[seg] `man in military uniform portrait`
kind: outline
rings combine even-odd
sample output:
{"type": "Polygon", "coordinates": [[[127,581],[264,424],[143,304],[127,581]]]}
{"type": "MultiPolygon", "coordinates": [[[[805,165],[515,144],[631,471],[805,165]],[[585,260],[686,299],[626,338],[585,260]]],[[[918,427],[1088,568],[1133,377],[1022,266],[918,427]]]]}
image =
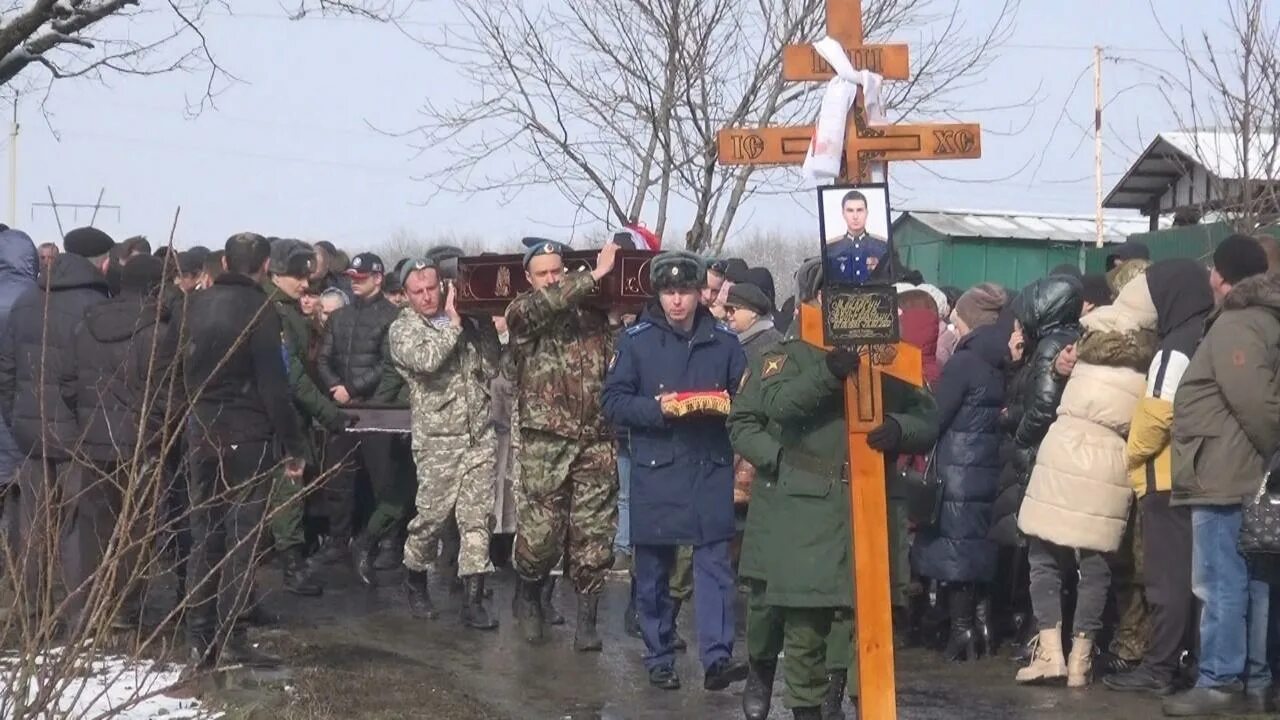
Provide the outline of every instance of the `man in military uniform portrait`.
{"type": "Polygon", "coordinates": [[[867,281],[883,260],[889,249],[887,239],[868,233],[867,228],[869,206],[866,194],[857,190],[850,190],[844,194],[841,200],[841,215],[846,227],[844,234],[826,239],[825,254],[829,278],[843,282],[858,283],[867,281]]]}
{"type": "Polygon", "coordinates": [[[520,481],[517,493],[517,532],[513,563],[520,580],[514,607],[524,638],[531,643],[541,641],[547,616],[542,593],[556,564],[564,557],[577,598],[577,627],[573,646],[580,651],[598,651],[603,647],[596,626],[598,604],[613,557],[612,548],[617,522],[614,434],[601,413],[600,398],[613,344],[614,329],[605,311],[586,306],[585,302],[613,267],[619,246],[609,242],[599,253],[594,270],[565,273],[563,256],[568,247],[552,240],[531,241],[522,261],[531,289],[517,296],[505,311],[516,370],[520,481]]]}
{"type": "Polygon", "coordinates": [[[499,349],[496,331],[488,318],[462,317],[457,310],[455,285],[443,291],[440,273],[433,261],[417,261],[404,280],[408,303],[390,327],[388,339],[391,361],[408,385],[412,420],[412,449],[418,477],[417,514],[410,522],[404,551],[405,585],[414,618],[435,617],[428,589],[427,567],[434,561],[441,534],[454,515],[461,539],[458,571],[465,589],[462,620],[467,627],[485,630],[497,628],[497,620],[484,605],[485,577],[494,570],[488,555],[494,503],[494,433],[489,421],[489,382],[496,373],[499,349]]]}

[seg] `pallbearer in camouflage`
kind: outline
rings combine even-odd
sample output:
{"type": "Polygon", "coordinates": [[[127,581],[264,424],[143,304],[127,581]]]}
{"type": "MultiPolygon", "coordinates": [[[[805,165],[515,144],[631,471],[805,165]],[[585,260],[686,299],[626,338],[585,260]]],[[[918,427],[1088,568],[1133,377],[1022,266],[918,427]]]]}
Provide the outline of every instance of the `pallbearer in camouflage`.
{"type": "Polygon", "coordinates": [[[506,311],[511,347],[516,364],[519,439],[517,455],[521,475],[517,493],[517,534],[513,564],[520,577],[516,613],[526,640],[536,642],[542,639],[545,616],[542,597],[550,572],[563,555],[579,601],[575,648],[584,652],[602,649],[596,629],[596,611],[606,572],[612,564],[612,545],[617,523],[617,483],[612,435],[601,414],[600,396],[612,351],[614,329],[606,313],[583,305],[598,281],[612,270],[618,246],[610,243],[601,250],[594,270],[566,273],[562,256],[567,247],[552,241],[533,241],[523,261],[532,289],[514,299],[506,311]]]}
{"type": "Polygon", "coordinates": [[[499,623],[484,605],[484,578],[493,571],[488,552],[493,519],[494,487],[492,482],[494,437],[490,424],[488,384],[495,374],[499,350],[497,335],[490,318],[461,317],[455,308],[453,285],[443,290],[439,271],[431,261],[417,261],[419,267],[408,274],[404,284],[409,304],[392,324],[387,338],[392,362],[408,384],[412,419],[412,443],[418,478],[417,515],[410,523],[405,547],[406,587],[412,614],[419,618],[435,617],[427,587],[427,568],[434,558],[440,534],[452,514],[462,535],[458,570],[466,590],[461,619],[469,628],[494,629],[499,623]]]}

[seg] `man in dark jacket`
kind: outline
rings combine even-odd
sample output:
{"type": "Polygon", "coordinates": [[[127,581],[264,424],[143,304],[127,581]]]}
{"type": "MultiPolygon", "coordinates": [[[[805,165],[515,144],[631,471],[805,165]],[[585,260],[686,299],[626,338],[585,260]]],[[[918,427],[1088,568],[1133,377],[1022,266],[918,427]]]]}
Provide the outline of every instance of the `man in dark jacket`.
{"type": "Polygon", "coordinates": [[[1207,320],[1206,333],[1185,372],[1174,399],[1173,420],[1172,506],[1190,506],[1192,537],[1192,589],[1201,602],[1199,674],[1195,688],[1166,699],[1162,710],[1169,716],[1264,714],[1272,711],[1271,676],[1267,663],[1268,585],[1251,574],[1249,564],[1237,548],[1244,502],[1256,494],[1269,461],[1280,446],[1280,289],[1280,278],[1267,274],[1267,257],[1259,244],[1249,236],[1235,235],[1227,237],[1214,252],[1210,283],[1219,304],[1207,320]]]}
{"type": "MultiPolygon", "coordinates": [[[[35,287],[35,281],[38,273],[36,248],[30,237],[18,230],[9,229],[0,232],[0,337],[5,336],[12,307],[25,292],[35,287]]],[[[12,481],[24,456],[19,450],[6,423],[0,423],[0,490],[6,489],[12,481]]]]}
{"type": "Polygon", "coordinates": [[[678,545],[692,545],[700,652],[707,690],[721,690],[746,677],[746,664],[732,659],[734,635],[734,580],[729,551],[734,532],[732,451],[722,415],[680,417],[671,401],[678,392],[697,391],[735,393],[745,366],[745,357],[735,335],[713,318],[697,300],[704,281],[704,261],[688,252],[674,251],[657,256],[652,262],[651,279],[660,304],[646,309],[639,322],[622,334],[604,386],[602,404],[607,420],[629,430],[633,461],[630,512],[633,519],[632,540],[635,555],[636,599],[651,684],[666,690],[680,687],[674,668],[674,607],[668,585],[678,545]]]}
{"type": "Polygon", "coordinates": [[[164,356],[159,341],[167,329],[167,311],[155,296],[163,277],[163,262],[150,255],[137,255],[121,268],[120,294],[88,309],[64,360],[61,381],[63,396],[72,400],[79,431],[79,448],[64,486],[69,512],[63,528],[64,578],[70,595],[68,606],[82,624],[105,609],[115,617],[114,627],[122,629],[136,626],[140,610],[137,594],[141,584],[134,575],[152,510],[153,485],[160,480],[159,453],[165,434],[165,412],[171,359],[164,356]],[[114,580],[113,586],[90,593],[95,576],[114,580]],[[114,534],[117,539],[110,557],[104,556],[114,534]],[[101,566],[110,568],[112,573],[100,573],[101,566]]]}
{"type": "MultiPolygon", "coordinates": [[[[370,433],[362,437],[346,434],[332,436],[327,454],[343,464],[331,473],[325,489],[329,515],[329,542],[316,560],[322,565],[340,562],[349,553],[361,581],[371,586],[375,582],[372,554],[384,532],[396,524],[408,510],[396,491],[396,471],[390,434],[370,433]],[[353,540],[355,481],[359,464],[366,471],[376,503],[375,516],[390,516],[390,522],[371,523],[353,540]]],[[[318,360],[318,375],[332,398],[340,406],[370,401],[377,391],[389,358],[385,357],[387,331],[399,312],[382,294],[385,267],[380,257],[372,253],[363,253],[354,257],[347,272],[354,297],[353,303],[332,314],[324,332],[318,360]]]]}
{"type": "Polygon", "coordinates": [[[228,239],[223,257],[225,270],[210,289],[190,296],[184,333],[167,335],[180,351],[191,410],[187,426],[192,548],[187,577],[191,587],[187,621],[194,663],[205,668],[217,661],[262,666],[274,665],[278,660],[251,647],[236,619],[251,597],[256,552],[270,488],[270,475],[283,455],[284,471],[296,479],[302,475],[306,446],[289,391],[288,379],[281,353],[282,326],[261,286],[267,271],[270,246],[263,236],[244,232],[228,239]]]}
{"type": "Polygon", "coordinates": [[[57,557],[57,546],[48,526],[52,513],[51,507],[78,443],[79,429],[71,399],[63,396],[59,383],[75,332],[87,309],[108,299],[104,271],[113,242],[105,233],[91,228],[72,230],[63,241],[67,252],[59,256],[37,286],[28,290],[14,303],[0,346],[0,410],[25,458],[15,479],[18,487],[17,536],[23,539],[23,584],[18,603],[33,612],[44,605],[53,584],[46,565],[57,557]]]}
{"type": "MultiPolygon", "coordinates": [[[[308,368],[307,355],[311,343],[312,325],[302,313],[299,300],[307,287],[315,256],[310,246],[297,239],[280,239],[272,245],[267,292],[280,319],[283,330],[282,342],[292,398],[304,431],[316,423],[332,433],[341,433],[348,425],[347,417],[327,394],[318,387],[308,368]]],[[[318,596],[323,592],[305,562],[304,502],[302,486],[280,472],[273,482],[271,527],[277,550],[284,559],[284,585],[287,591],[300,596],[318,596]]],[[[317,455],[308,444],[308,464],[313,465],[317,455]]]]}

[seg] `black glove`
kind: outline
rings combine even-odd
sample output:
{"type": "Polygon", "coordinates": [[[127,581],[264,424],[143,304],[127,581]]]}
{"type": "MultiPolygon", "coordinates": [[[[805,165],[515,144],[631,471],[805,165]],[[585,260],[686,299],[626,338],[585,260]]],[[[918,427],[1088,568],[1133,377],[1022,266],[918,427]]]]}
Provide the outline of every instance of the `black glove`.
{"type": "Polygon", "coordinates": [[[824,359],[829,372],[838,379],[843,380],[857,373],[860,366],[860,356],[856,351],[846,348],[837,348],[828,352],[824,359]]]}
{"type": "Polygon", "coordinates": [[[867,440],[869,446],[874,449],[883,453],[890,453],[897,452],[900,446],[902,438],[902,430],[900,424],[892,418],[886,417],[883,423],[868,433],[867,440]]]}

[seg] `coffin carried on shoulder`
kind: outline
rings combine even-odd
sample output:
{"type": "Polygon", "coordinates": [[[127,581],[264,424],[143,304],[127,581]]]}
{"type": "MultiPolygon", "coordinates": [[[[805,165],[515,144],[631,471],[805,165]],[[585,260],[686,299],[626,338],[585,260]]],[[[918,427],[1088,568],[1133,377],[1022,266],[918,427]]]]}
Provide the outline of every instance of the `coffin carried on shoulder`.
{"type": "MultiPolygon", "coordinates": [[[[530,287],[523,266],[523,256],[519,254],[467,256],[458,259],[458,310],[463,313],[477,315],[499,315],[504,313],[508,303],[530,287]]],[[[657,253],[637,250],[619,250],[612,272],[602,279],[589,301],[592,306],[607,310],[638,311],[653,295],[649,276],[650,262],[657,253]]],[[[590,271],[595,267],[598,250],[571,251],[564,258],[566,272],[590,271]]]]}

